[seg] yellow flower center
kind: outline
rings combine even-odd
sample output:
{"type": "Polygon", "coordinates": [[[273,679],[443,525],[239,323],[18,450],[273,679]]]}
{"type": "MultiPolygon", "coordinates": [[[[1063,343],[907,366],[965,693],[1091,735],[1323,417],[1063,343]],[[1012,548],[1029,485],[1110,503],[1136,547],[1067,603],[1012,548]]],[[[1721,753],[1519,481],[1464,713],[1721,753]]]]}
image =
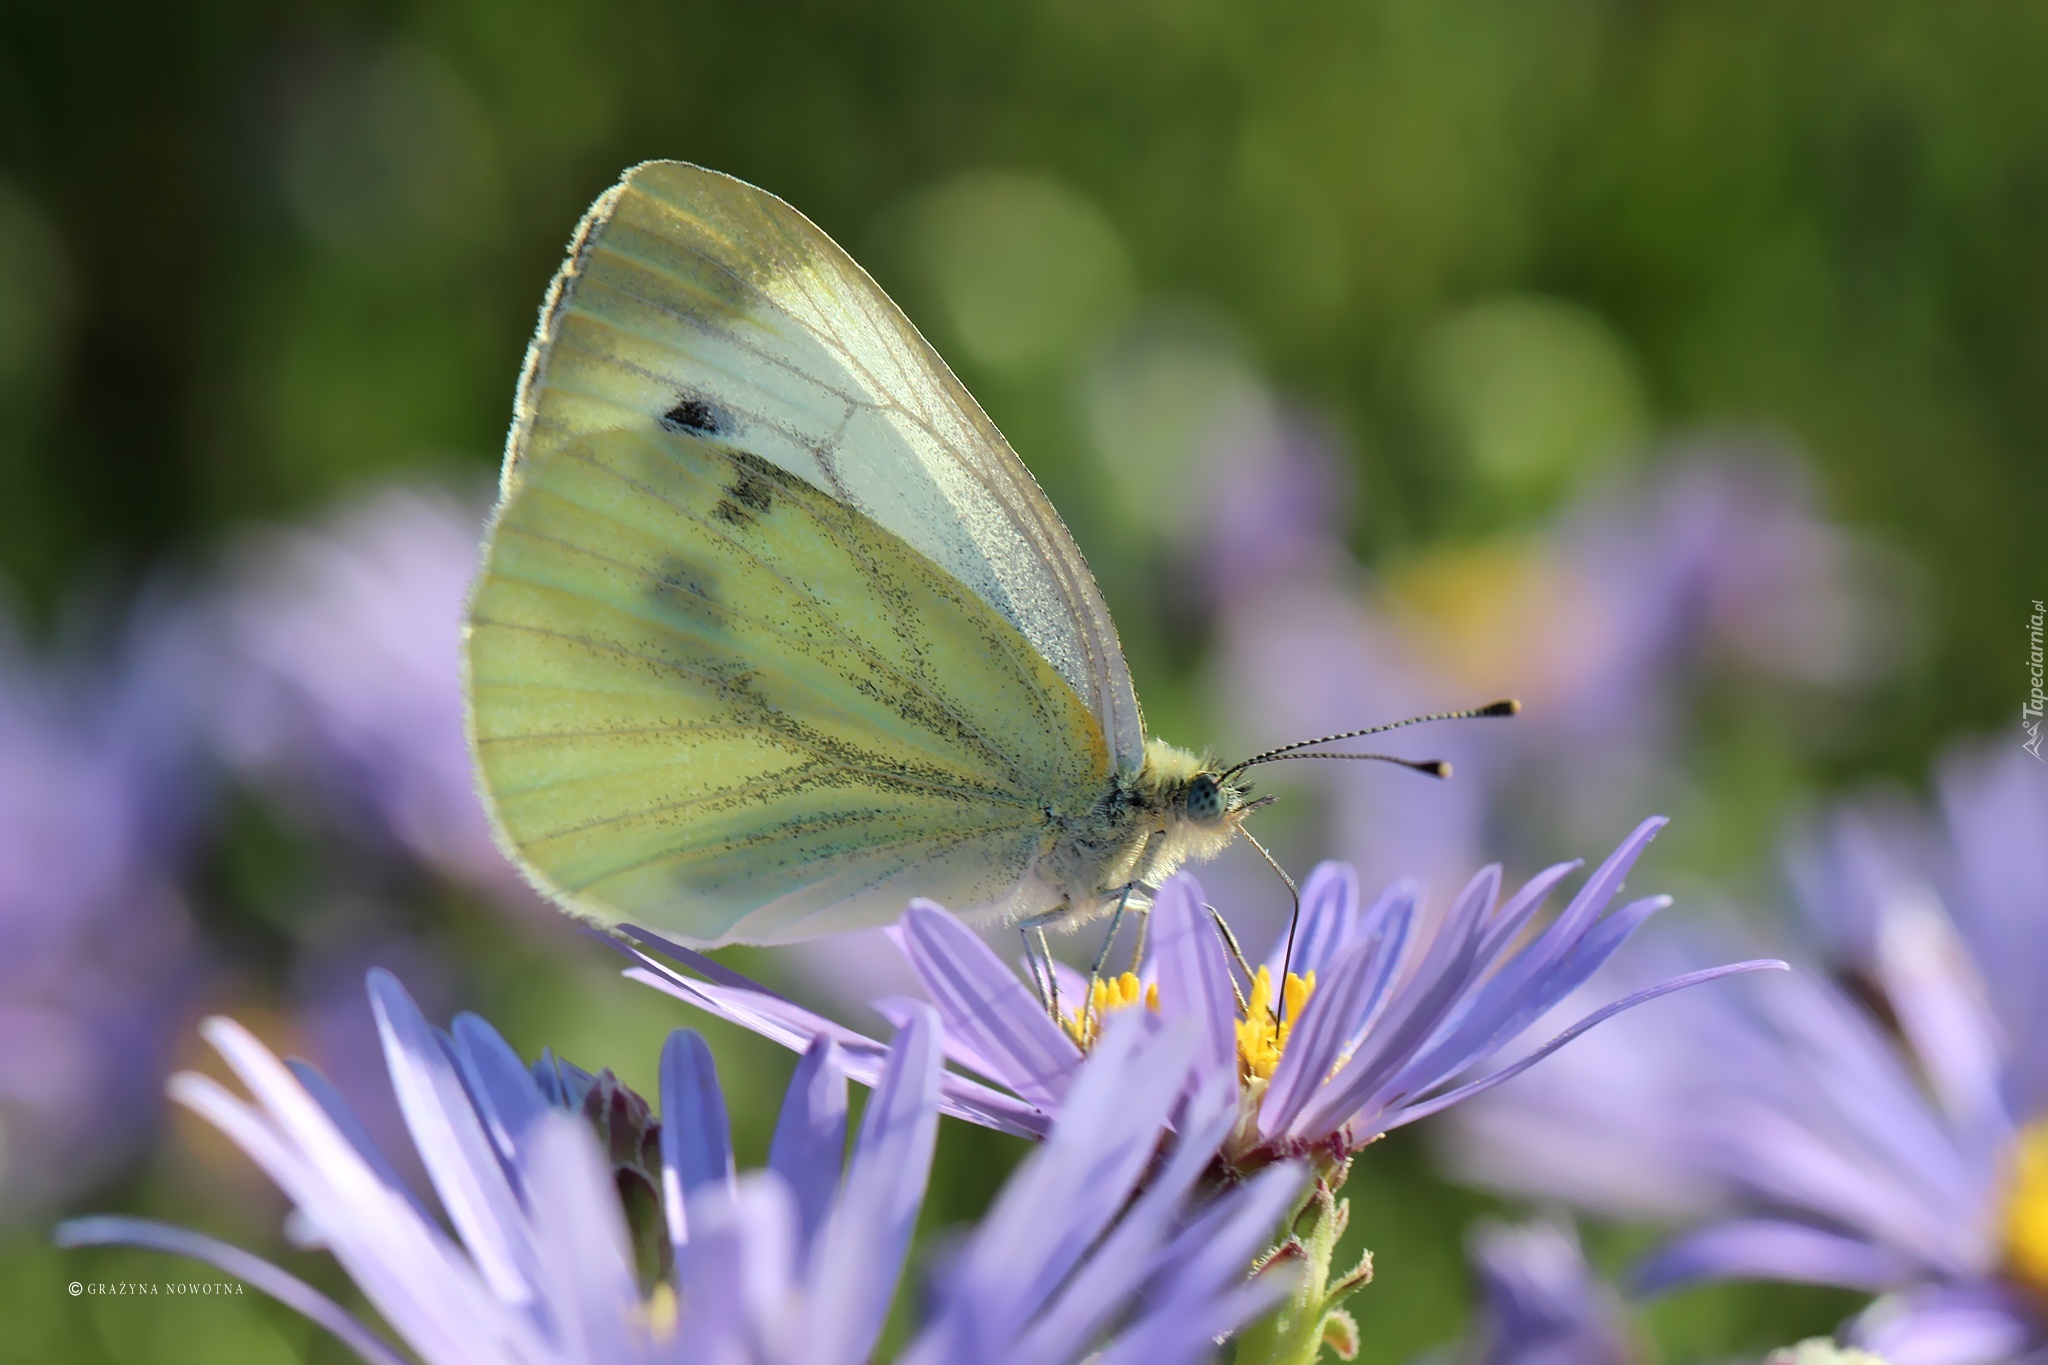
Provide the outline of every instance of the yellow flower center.
{"type": "Polygon", "coordinates": [[[1246,1005],[1246,1017],[1236,1024],[1239,1055],[1246,1077],[1270,1080],[1282,1054],[1294,1023],[1315,988],[1316,975],[1312,970],[1305,978],[1289,972],[1285,982],[1285,1022],[1280,1021],[1274,1008],[1270,968],[1263,965],[1257,969],[1250,998],[1246,1005]]]}
{"type": "Polygon", "coordinates": [[[1102,1019],[1110,1012],[1137,1004],[1141,999],[1146,1007],[1155,1011],[1159,1008],[1157,984],[1142,986],[1134,973],[1126,972],[1117,977],[1093,979],[1087,1002],[1072,1011],[1070,1017],[1062,1020],[1063,1025],[1078,1045],[1085,1049],[1092,1045],[1099,1033],[1102,1019]]]}
{"type": "Polygon", "coordinates": [[[2012,1275],[2038,1290],[2048,1291],[2048,1119],[2041,1119],[2024,1129],[2016,1146],[2004,1222],[2006,1259],[2012,1275]]]}
{"type": "Polygon", "coordinates": [[[666,1342],[674,1336],[679,1320],[679,1306],[676,1294],[668,1282],[657,1283],[643,1307],[647,1329],[656,1343],[666,1342]]]}

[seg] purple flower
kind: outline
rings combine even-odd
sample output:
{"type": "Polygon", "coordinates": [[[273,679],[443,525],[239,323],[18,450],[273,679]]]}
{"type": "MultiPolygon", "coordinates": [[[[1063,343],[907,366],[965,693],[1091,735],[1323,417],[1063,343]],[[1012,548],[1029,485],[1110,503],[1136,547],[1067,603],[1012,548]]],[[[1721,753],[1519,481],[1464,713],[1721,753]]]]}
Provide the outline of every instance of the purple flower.
{"type": "Polygon", "coordinates": [[[1545,1221],[1512,1226],[1488,1221],[1474,1230],[1467,1239],[1467,1251],[1479,1292],[1478,1320],[1471,1340],[1459,1356],[1480,1365],[1626,1365],[1641,1358],[1616,1294],[1596,1277],[1585,1261],[1575,1232],[1569,1226],[1545,1221]]]}
{"type": "Polygon", "coordinates": [[[1646,1290],[1721,1278],[1792,1279],[1887,1293],[1854,1324],[1848,1339],[1898,1365],[1952,1365],[2004,1361],[2048,1347],[2048,1318],[2038,1305],[2048,1286],[2048,1110],[2034,1084],[2043,1038],[2033,996],[2016,985],[2041,971],[2042,847],[2048,776],[2017,753],[2003,761],[1951,763],[1945,783],[1946,831],[1893,809],[1888,840],[1871,841],[1862,815],[1836,821],[1825,858],[1808,845],[1797,880],[1836,948],[1855,995],[1814,974],[1675,1003],[1551,1071],[1544,1087],[1511,1087],[1460,1115],[1455,1156],[1467,1171],[1505,1188],[1576,1199],[1607,1212],[1705,1220],[1639,1269],[1646,1290]]]}
{"type": "MultiPolygon", "coordinates": [[[[1135,974],[1091,986],[1067,972],[1059,1019],[972,930],[932,902],[913,900],[899,928],[902,949],[946,1026],[948,1057],[985,1081],[948,1071],[942,1101],[960,1117],[1031,1137],[1043,1133],[1063,1105],[1103,1014],[1141,1001],[1170,1024],[1185,1023],[1199,1037],[1198,1075],[1223,1079],[1237,1095],[1238,1120],[1225,1152],[1240,1169],[1315,1151],[1338,1160],[1384,1133],[1490,1089],[1608,1017],[1663,994],[1719,976],[1783,964],[1758,960],[1679,974],[1594,1009],[1515,1063],[1469,1080],[1468,1076],[1582,983],[1668,898],[1654,897],[1609,909],[1624,877],[1663,820],[1641,824],[1548,925],[1535,927],[1546,896],[1576,865],[1553,866],[1503,902],[1498,867],[1477,875],[1433,929],[1424,929],[1415,886],[1403,882],[1363,908],[1352,870],[1326,863],[1307,881],[1284,1022],[1272,997],[1282,949],[1247,978],[1228,950],[1192,876],[1171,879],[1150,911],[1148,986],[1135,974]]],[[[634,938],[696,972],[686,976],[642,950],[628,975],[799,1050],[827,1037],[847,1051],[850,1066],[876,1070],[887,1049],[650,932],[628,928],[634,938]]],[[[902,1018],[904,1001],[878,1001],[882,1014],[902,1018]]]]}
{"type": "Polygon", "coordinates": [[[1673,451],[1638,478],[1596,490],[1547,528],[1414,557],[1381,581],[1370,577],[1331,540],[1322,509],[1300,511],[1293,538],[1327,546],[1330,553],[1295,552],[1296,576],[1245,573],[1218,609],[1219,668],[1233,713],[1260,718],[1260,732],[1241,739],[1250,748],[1513,694],[1527,709],[1512,725],[1435,728],[1399,751],[1450,760],[1459,774],[1450,784],[1412,784],[1367,765],[1297,763],[1288,780],[1317,783],[1317,808],[1330,811],[1328,840],[1371,881],[1415,874],[1437,885],[1481,861],[1481,850],[1573,848],[1638,809],[1682,799],[1688,687],[1705,672],[1747,685],[1844,688],[1886,672],[1904,630],[1889,560],[1826,522],[1795,460],[1723,443],[1673,451]]]}
{"type": "Polygon", "coordinates": [[[174,881],[210,785],[194,756],[187,719],[175,706],[176,680],[190,661],[180,649],[182,614],[145,606],[112,667],[97,669],[26,660],[0,618],[0,1039],[0,1131],[6,1150],[0,1165],[0,1211],[11,1213],[61,1200],[119,1165],[154,1127],[171,1037],[199,974],[189,919],[174,881]]]}
{"type": "MultiPolygon", "coordinates": [[[[443,1217],[405,1187],[316,1070],[275,1058],[232,1020],[211,1019],[203,1030],[253,1095],[246,1102],[204,1076],[175,1077],[172,1094],[231,1137],[291,1198],[296,1240],[328,1250],[418,1359],[430,1362],[857,1362],[869,1359],[898,1284],[933,1157],[942,1069],[939,1024],[929,1007],[910,1006],[847,1157],[847,1071],[836,1043],[819,1039],[797,1067],[764,1171],[736,1175],[721,1090],[703,1039],[679,1029],[662,1052],[660,1124],[629,1091],[547,1057],[530,1070],[483,1020],[463,1015],[446,1035],[430,1027],[393,977],[373,972],[369,984],[393,1082],[443,1217]],[[636,1226],[657,1227],[669,1246],[665,1270],[634,1254],[636,1226]],[[643,1219],[630,1191],[650,1170],[660,1189],[643,1219]]],[[[1210,1358],[1215,1340],[1271,1307],[1287,1289],[1280,1276],[1247,1281],[1242,1269],[1295,1197],[1301,1173],[1285,1166],[1207,1200],[1196,1193],[1231,1120],[1228,1097],[1213,1085],[1187,1097],[1194,1039],[1131,1020],[1109,1030],[1091,1062],[1072,1078],[1071,1107],[939,1277],[930,1324],[904,1356],[911,1361],[1194,1361],[1210,1358]],[[1161,1153],[1170,1120],[1179,1140],[1161,1153]]],[[[61,1226],[61,1244],[131,1243],[191,1255],[248,1281],[331,1329],[369,1362],[399,1362],[404,1357],[345,1309],[280,1268],[192,1231],[125,1217],[94,1217],[61,1226]]]]}
{"type": "Polygon", "coordinates": [[[496,847],[474,785],[464,733],[460,654],[463,602],[475,568],[484,516],[481,508],[442,492],[389,487],[341,511],[319,528],[276,531],[250,541],[232,568],[218,607],[218,631],[231,669],[203,698],[216,744],[231,766],[260,778],[303,812],[404,850],[443,873],[489,891],[525,898],[519,878],[496,847]]]}

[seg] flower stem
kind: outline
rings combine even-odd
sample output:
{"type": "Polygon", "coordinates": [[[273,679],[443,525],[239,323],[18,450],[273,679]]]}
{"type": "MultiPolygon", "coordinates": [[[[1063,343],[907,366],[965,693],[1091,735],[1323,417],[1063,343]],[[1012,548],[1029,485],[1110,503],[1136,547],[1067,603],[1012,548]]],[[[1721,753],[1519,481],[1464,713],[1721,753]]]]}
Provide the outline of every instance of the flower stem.
{"type": "Polygon", "coordinates": [[[1356,1352],[1356,1328],[1339,1307],[1344,1299],[1370,1281],[1373,1267],[1369,1251],[1351,1271],[1332,1277],[1332,1259],[1349,1221],[1349,1203],[1335,1197],[1348,1175],[1350,1160],[1319,1162],[1312,1186],[1288,1225],[1289,1233],[1259,1264],[1256,1273],[1268,1273],[1290,1263],[1299,1275],[1292,1294],[1277,1313],[1238,1335],[1235,1365],[1315,1365],[1327,1343],[1342,1359],[1350,1359],[1356,1352]]]}

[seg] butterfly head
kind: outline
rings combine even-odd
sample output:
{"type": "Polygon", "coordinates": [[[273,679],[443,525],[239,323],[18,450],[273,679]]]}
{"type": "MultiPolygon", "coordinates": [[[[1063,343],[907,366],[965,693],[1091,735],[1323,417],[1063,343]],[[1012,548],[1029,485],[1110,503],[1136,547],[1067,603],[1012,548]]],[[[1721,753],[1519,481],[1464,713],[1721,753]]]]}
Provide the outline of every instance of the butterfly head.
{"type": "Polygon", "coordinates": [[[1208,754],[1197,755],[1154,739],[1148,742],[1146,770],[1140,779],[1139,802],[1157,813],[1163,825],[1201,845],[1216,837],[1227,843],[1246,814],[1269,803],[1272,797],[1251,797],[1250,784],[1241,773],[1228,772],[1208,754]]]}
{"type": "Polygon", "coordinates": [[[1250,784],[1239,775],[1226,773],[1206,764],[1188,779],[1180,798],[1180,811],[1183,819],[1198,827],[1215,828],[1234,823],[1252,810],[1271,803],[1271,796],[1250,797],[1250,784]]]}

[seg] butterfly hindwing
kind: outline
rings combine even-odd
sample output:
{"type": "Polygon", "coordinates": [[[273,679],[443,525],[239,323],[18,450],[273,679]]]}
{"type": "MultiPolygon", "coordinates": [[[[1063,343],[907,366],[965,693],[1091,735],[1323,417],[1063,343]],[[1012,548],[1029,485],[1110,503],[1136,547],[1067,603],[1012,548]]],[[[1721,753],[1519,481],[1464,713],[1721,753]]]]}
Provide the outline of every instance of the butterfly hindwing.
{"type": "Polygon", "coordinates": [[[631,919],[699,941],[774,941],[894,918],[912,890],[971,906],[999,900],[1022,878],[1044,835],[1048,809],[1081,810],[1108,782],[1108,753],[1095,718],[1026,638],[957,580],[860,512],[734,442],[660,423],[648,429],[538,432],[495,524],[488,561],[470,607],[472,725],[480,770],[503,836],[548,888],[573,909],[601,920],[631,919]]]}

